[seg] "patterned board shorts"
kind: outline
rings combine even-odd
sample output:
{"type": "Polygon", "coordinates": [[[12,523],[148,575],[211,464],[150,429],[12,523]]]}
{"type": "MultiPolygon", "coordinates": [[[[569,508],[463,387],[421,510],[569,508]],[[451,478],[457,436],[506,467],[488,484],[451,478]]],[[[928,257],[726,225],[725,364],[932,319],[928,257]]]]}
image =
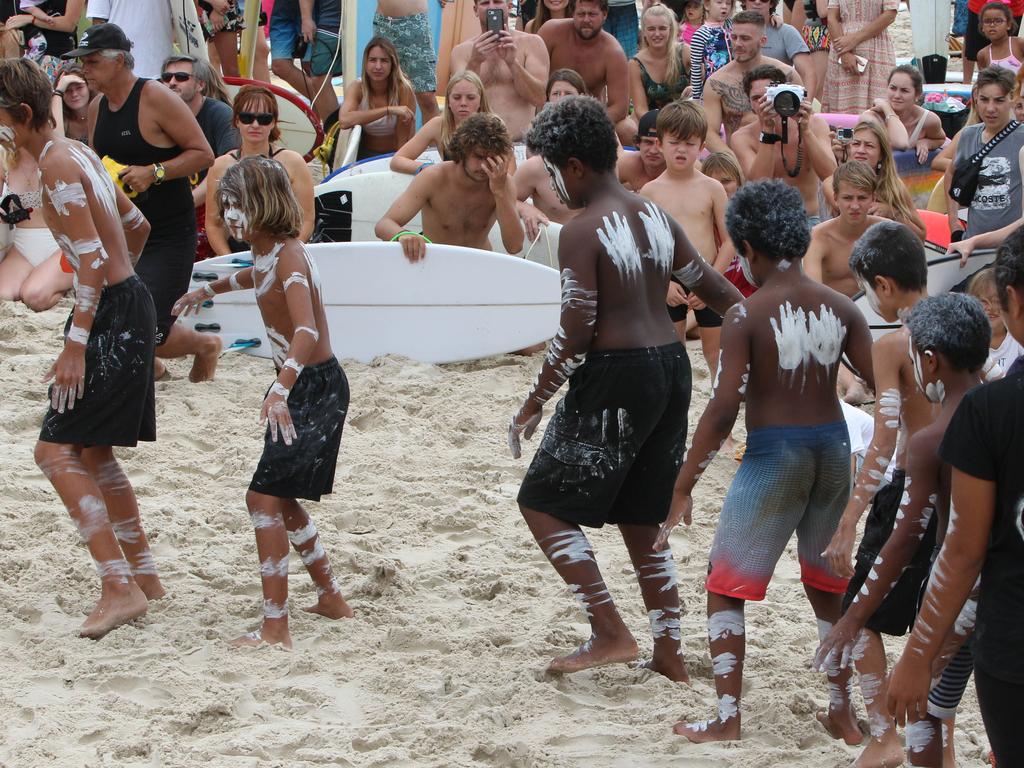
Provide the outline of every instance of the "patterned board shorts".
{"type": "Polygon", "coordinates": [[[830,41],[828,29],[825,25],[819,24],[810,24],[802,26],[801,34],[806,44],[811,52],[822,51],[828,51],[830,48],[830,41]]]}
{"type": "Polygon", "coordinates": [[[420,93],[437,91],[436,72],[437,61],[427,15],[424,13],[401,17],[390,17],[375,13],[373,21],[374,34],[384,37],[392,42],[397,50],[402,70],[411,81],[415,92],[420,93]]]}

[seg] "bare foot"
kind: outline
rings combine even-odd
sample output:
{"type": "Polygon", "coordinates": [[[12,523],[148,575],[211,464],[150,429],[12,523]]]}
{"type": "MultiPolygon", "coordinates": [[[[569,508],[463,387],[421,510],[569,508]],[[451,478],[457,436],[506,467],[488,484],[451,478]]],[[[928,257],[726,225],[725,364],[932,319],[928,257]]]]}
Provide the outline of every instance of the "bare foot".
{"type": "Polygon", "coordinates": [[[161,381],[167,373],[167,368],[163,361],[159,358],[154,358],[154,381],[161,381]]]}
{"type": "Polygon", "coordinates": [[[635,660],[638,654],[638,648],[634,639],[627,633],[623,635],[605,640],[592,635],[588,641],[566,656],[553,659],[546,670],[554,674],[567,674],[590,668],[617,663],[625,663],[635,660]]]}
{"type": "Polygon", "coordinates": [[[136,574],[133,579],[149,601],[159,600],[165,596],[166,592],[157,575],[153,574],[136,574]]]}
{"type": "Polygon", "coordinates": [[[95,607],[80,628],[80,636],[95,639],[100,639],[112,630],[147,613],[148,602],[144,593],[135,583],[128,583],[126,591],[103,594],[95,607]]]}
{"type": "Polygon", "coordinates": [[[195,355],[193,365],[189,374],[189,380],[194,383],[211,380],[213,379],[223,344],[219,336],[212,335],[203,335],[203,349],[195,355]]]}
{"type": "Polygon", "coordinates": [[[842,399],[847,403],[854,406],[858,406],[866,402],[869,398],[867,390],[859,381],[855,379],[842,395],[842,399]]]}
{"type": "Polygon", "coordinates": [[[846,710],[844,714],[833,710],[817,712],[815,717],[833,739],[840,740],[851,746],[858,746],[863,742],[864,736],[854,719],[851,710],[846,710]]]}
{"type": "Polygon", "coordinates": [[[664,676],[674,682],[689,684],[690,680],[685,666],[679,654],[672,654],[672,658],[660,658],[657,654],[653,658],[640,661],[631,666],[636,669],[646,669],[664,676]]]}
{"type": "Polygon", "coordinates": [[[271,628],[265,622],[260,628],[252,632],[247,633],[231,641],[230,645],[235,648],[250,647],[258,647],[263,644],[272,645],[279,645],[288,650],[292,650],[292,639],[286,626],[283,630],[271,628]]]}
{"type": "Polygon", "coordinates": [[[320,595],[316,604],[302,609],[307,612],[320,615],[330,619],[352,618],[354,614],[353,610],[339,593],[332,592],[320,595]]]}
{"type": "Polygon", "coordinates": [[[904,764],[905,756],[900,740],[894,727],[888,729],[883,737],[879,741],[873,738],[869,740],[867,745],[850,768],[895,768],[904,764]]]}
{"type": "Polygon", "coordinates": [[[740,725],[738,717],[731,717],[724,724],[717,717],[711,720],[688,723],[680,721],[673,728],[673,732],[684,737],[692,743],[702,743],[720,741],[732,741],[740,739],[740,725]]]}

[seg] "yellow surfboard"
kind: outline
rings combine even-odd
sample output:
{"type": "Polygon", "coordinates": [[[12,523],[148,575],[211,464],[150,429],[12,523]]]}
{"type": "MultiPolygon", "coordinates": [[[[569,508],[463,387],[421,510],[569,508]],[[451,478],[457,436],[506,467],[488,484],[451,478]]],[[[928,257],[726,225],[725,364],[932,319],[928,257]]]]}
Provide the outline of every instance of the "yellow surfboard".
{"type": "Polygon", "coordinates": [[[261,4],[260,0],[247,0],[244,13],[244,29],[241,34],[238,61],[239,71],[242,78],[252,78],[256,42],[256,35],[260,34],[258,26],[261,4]]]}

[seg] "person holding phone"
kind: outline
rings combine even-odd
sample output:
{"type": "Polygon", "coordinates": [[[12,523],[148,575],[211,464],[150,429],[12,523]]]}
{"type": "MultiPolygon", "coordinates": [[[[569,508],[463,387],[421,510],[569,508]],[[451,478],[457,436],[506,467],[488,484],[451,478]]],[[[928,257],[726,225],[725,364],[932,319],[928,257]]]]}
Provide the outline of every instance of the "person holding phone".
{"type": "Polygon", "coordinates": [[[508,0],[474,0],[474,9],[481,24],[481,34],[456,46],[452,51],[450,67],[452,71],[469,70],[477,74],[484,84],[491,109],[504,120],[513,142],[521,141],[535,114],[545,104],[545,88],[549,72],[549,56],[543,40],[537,35],[508,28],[508,0]]]}

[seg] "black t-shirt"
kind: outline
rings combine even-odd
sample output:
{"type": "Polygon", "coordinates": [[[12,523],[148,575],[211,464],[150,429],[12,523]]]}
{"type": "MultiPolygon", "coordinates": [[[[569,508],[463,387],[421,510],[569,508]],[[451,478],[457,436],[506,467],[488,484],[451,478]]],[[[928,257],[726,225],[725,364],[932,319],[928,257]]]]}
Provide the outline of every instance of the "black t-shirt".
{"type": "MultiPolygon", "coordinates": [[[[996,482],[996,508],[982,575],[974,643],[975,663],[989,675],[1014,684],[1024,684],[1024,560],[1024,369],[1011,376],[971,390],[964,398],[953,417],[940,446],[940,457],[957,469],[976,478],[996,482]]],[[[959,510],[959,525],[970,525],[970,510],[959,510]]]]}
{"type": "Polygon", "coordinates": [[[208,141],[216,158],[240,147],[240,137],[238,132],[232,124],[233,112],[231,107],[219,100],[210,98],[205,98],[196,118],[201,130],[208,141]]]}
{"type": "MultiPolygon", "coordinates": [[[[74,49],[76,45],[76,38],[74,32],[64,32],[44,26],[28,25],[25,29],[25,42],[27,46],[33,36],[41,34],[46,41],[46,48],[45,53],[50,56],[57,57],[74,49]]],[[[67,0],[46,0],[37,6],[41,10],[50,16],[65,15],[66,11],[67,0]]]]}

